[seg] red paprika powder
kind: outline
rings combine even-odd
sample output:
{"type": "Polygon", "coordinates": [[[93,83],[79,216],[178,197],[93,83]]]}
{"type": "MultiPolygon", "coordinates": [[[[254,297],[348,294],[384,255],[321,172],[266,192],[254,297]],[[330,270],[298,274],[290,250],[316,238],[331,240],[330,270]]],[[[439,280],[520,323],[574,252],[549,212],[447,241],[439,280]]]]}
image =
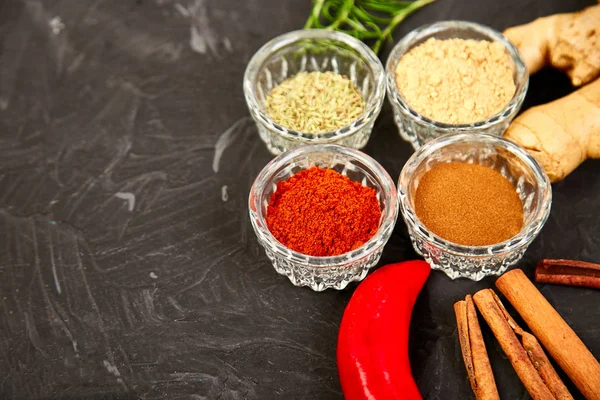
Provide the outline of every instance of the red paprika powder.
{"type": "Polygon", "coordinates": [[[332,256],[342,254],[357,248],[364,244],[377,232],[381,215],[381,209],[374,189],[364,186],[329,168],[312,167],[295,174],[287,180],[279,182],[267,208],[267,226],[276,239],[287,247],[301,253],[313,256],[332,256]]]}

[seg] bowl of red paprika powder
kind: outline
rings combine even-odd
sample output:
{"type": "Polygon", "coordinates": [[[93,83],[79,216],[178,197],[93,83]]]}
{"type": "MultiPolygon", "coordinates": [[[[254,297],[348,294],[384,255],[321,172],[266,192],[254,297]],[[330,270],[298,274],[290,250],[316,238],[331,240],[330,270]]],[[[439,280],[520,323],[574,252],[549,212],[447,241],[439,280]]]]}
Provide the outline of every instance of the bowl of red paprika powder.
{"type": "Polygon", "coordinates": [[[361,281],[380,259],[383,249],[393,230],[398,216],[399,208],[394,182],[382,166],[372,158],[361,151],[333,144],[326,144],[301,147],[282,153],[263,168],[254,182],[249,195],[249,211],[252,225],[259,241],[277,272],[288,277],[295,286],[307,286],[316,291],[322,291],[329,288],[344,289],[351,281],[361,281]]]}

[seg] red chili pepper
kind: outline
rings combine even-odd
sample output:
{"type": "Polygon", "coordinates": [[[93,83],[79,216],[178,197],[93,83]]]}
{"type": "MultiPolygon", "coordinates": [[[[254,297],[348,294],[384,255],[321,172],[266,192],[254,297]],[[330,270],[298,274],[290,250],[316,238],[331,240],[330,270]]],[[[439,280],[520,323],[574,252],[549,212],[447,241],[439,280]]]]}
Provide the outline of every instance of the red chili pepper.
{"type": "Polygon", "coordinates": [[[337,352],[338,371],[343,392],[346,400],[389,400],[400,399],[404,400],[423,399],[412,376],[408,353],[409,327],[413,307],[418,295],[430,273],[430,266],[425,261],[408,261],[382,267],[370,275],[358,286],[344,312],[338,339],[337,352]]]}

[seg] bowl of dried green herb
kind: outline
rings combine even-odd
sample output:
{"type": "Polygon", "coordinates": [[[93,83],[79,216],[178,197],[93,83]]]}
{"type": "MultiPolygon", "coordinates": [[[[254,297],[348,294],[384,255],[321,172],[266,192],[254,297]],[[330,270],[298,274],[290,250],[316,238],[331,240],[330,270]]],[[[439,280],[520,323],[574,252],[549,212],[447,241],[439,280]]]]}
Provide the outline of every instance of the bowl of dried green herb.
{"type": "Polygon", "coordinates": [[[385,75],[383,65],[371,49],[358,40],[344,33],[318,29],[309,29],[290,32],[273,39],[256,52],[248,64],[243,83],[245,97],[250,112],[257,125],[259,134],[271,153],[276,155],[290,149],[309,144],[322,144],[333,143],[359,149],[367,144],[375,121],[381,110],[385,95],[385,75]]]}

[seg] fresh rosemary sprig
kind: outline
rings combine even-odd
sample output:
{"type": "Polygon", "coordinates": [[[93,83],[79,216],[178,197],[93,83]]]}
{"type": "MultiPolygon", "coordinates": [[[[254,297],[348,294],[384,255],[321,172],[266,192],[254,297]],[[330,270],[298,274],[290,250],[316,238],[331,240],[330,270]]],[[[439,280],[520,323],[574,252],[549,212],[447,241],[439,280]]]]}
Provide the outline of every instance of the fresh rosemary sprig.
{"type": "Polygon", "coordinates": [[[304,28],[308,29],[313,28],[334,30],[346,33],[362,41],[373,41],[372,48],[375,53],[379,52],[384,41],[390,38],[393,31],[399,23],[410,14],[425,5],[431,3],[436,0],[401,1],[397,0],[313,0],[312,10],[304,28]]]}

